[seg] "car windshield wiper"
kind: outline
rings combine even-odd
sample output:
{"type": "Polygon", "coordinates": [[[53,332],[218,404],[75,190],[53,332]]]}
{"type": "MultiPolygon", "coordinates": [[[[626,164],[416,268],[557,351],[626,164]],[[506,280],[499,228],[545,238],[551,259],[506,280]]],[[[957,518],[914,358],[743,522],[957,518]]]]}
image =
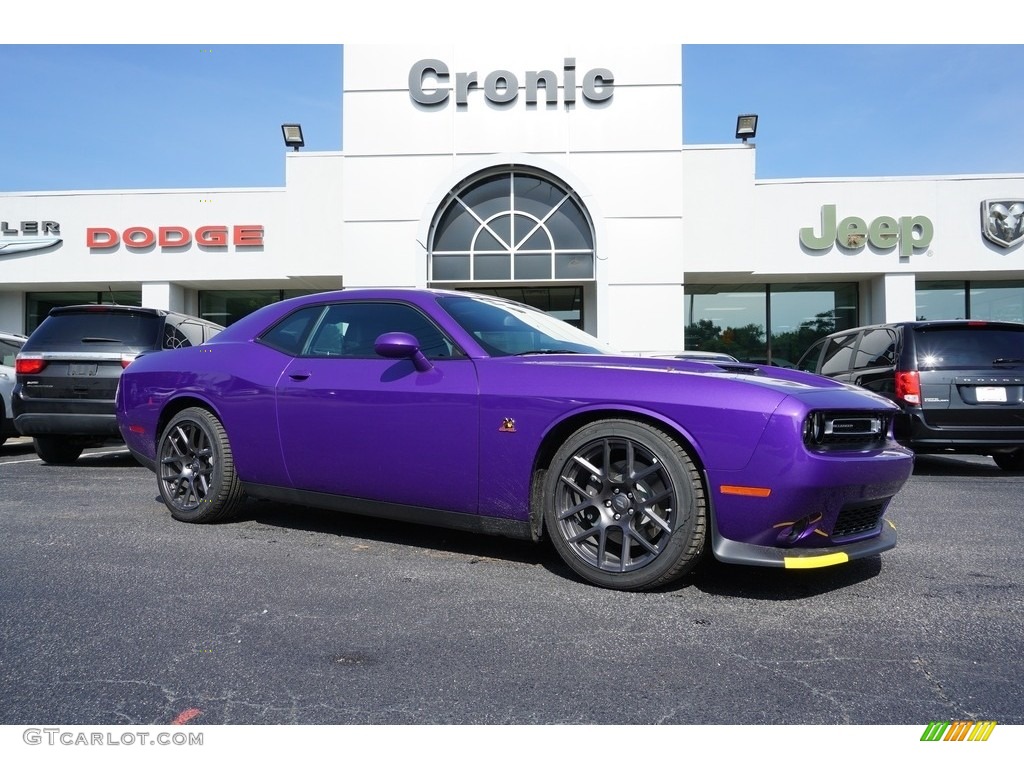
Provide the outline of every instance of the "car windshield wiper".
{"type": "Polygon", "coordinates": [[[85,337],[81,339],[81,343],[123,343],[122,340],[118,339],[101,337],[85,337]]]}
{"type": "Polygon", "coordinates": [[[1006,364],[1017,364],[1024,363],[1024,358],[997,358],[991,362],[995,365],[1006,364]]]}

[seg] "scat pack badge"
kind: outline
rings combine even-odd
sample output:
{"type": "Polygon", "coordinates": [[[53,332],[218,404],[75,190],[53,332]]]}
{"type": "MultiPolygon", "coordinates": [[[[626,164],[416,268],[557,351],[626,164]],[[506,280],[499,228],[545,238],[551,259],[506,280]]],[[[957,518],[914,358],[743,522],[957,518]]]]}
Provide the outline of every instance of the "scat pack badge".
{"type": "Polygon", "coordinates": [[[498,431],[501,432],[512,433],[516,432],[515,420],[509,417],[505,417],[498,431]]]}

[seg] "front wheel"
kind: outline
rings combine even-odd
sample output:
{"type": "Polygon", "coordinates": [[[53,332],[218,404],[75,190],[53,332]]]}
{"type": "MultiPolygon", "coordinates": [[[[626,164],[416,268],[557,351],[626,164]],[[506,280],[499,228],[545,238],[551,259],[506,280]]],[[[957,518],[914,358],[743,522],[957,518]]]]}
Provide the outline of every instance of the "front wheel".
{"type": "Polygon", "coordinates": [[[707,502],[700,474],[690,454],[675,438],[660,429],[638,422],[623,420],[603,420],[584,427],[573,434],[556,453],[543,482],[544,520],[553,544],[567,565],[582,577],[599,586],[624,590],[643,590],[665,585],[683,576],[698,563],[704,551],[707,502]]]}
{"type": "Polygon", "coordinates": [[[234,513],[243,496],[240,482],[235,472],[232,454],[225,429],[217,417],[203,408],[194,407],[183,410],[172,419],[164,430],[158,446],[158,486],[161,497],[175,519],[187,522],[206,523],[221,520],[234,513]]]}
{"type": "Polygon", "coordinates": [[[998,467],[1004,471],[1015,472],[1019,472],[1024,471],[1024,448],[1020,448],[1009,452],[993,454],[993,459],[998,467]]]}

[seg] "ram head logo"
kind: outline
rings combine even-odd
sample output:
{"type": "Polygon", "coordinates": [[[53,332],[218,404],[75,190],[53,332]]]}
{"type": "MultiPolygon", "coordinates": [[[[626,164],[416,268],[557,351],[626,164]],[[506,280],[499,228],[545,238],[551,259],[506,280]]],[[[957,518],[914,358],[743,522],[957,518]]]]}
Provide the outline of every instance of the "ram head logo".
{"type": "Polygon", "coordinates": [[[1020,242],[1024,237],[1024,201],[1016,200],[987,200],[982,202],[981,208],[982,232],[987,239],[1000,246],[1008,248],[1020,242]]]}

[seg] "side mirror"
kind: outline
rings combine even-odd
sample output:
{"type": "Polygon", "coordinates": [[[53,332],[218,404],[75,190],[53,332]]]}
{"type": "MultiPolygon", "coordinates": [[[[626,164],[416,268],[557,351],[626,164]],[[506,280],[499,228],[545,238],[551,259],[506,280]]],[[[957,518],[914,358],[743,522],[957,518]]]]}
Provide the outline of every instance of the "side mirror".
{"type": "Polygon", "coordinates": [[[377,355],[391,359],[411,359],[417,371],[424,372],[431,370],[433,366],[420,349],[419,343],[415,336],[402,332],[389,332],[381,335],[376,339],[374,349],[377,355]]]}

